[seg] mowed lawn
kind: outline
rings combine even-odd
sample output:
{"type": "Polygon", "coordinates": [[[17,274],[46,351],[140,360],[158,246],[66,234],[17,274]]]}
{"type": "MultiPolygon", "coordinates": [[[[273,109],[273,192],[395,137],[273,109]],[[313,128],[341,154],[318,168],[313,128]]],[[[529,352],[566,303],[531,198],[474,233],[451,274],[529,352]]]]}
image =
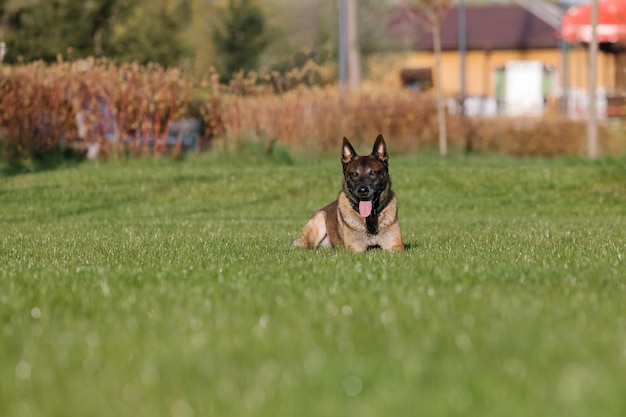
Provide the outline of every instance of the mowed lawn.
{"type": "Polygon", "coordinates": [[[513,159],[491,155],[453,155],[443,160],[434,153],[400,156],[391,149],[390,169],[400,204],[400,222],[408,249],[404,254],[374,250],[358,255],[338,249],[301,250],[289,246],[313,211],[334,199],[342,183],[339,156],[264,159],[249,152],[241,156],[217,151],[178,162],[154,159],[81,164],[40,172],[0,176],[0,417],[34,417],[371,416],[586,416],[626,416],[626,159],[513,159]]]}

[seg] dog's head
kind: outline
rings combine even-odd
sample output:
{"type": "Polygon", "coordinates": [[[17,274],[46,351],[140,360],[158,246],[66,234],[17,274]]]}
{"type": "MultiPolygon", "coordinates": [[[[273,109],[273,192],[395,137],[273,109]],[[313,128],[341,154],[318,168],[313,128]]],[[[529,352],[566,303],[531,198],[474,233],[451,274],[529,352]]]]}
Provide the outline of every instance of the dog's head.
{"type": "Polygon", "coordinates": [[[344,176],[344,181],[343,190],[354,207],[363,217],[367,217],[371,215],[373,210],[377,208],[382,194],[387,192],[390,188],[391,184],[388,172],[388,156],[385,142],[382,135],[378,135],[375,141],[371,155],[364,156],[358,156],[348,139],[344,137],[342,149],[342,160],[344,176]]]}

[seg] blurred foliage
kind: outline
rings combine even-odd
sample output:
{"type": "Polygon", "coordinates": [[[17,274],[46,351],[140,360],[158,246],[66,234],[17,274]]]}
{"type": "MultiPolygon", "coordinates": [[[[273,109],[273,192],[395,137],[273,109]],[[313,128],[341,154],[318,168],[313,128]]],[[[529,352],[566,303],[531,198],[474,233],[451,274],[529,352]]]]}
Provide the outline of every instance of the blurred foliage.
{"type": "MultiPolygon", "coordinates": [[[[98,156],[107,156],[114,153],[134,155],[149,154],[161,155],[166,153],[176,156],[180,151],[180,147],[168,147],[167,140],[173,120],[190,115],[190,105],[192,100],[193,84],[177,69],[166,69],[155,64],[144,66],[133,64],[118,65],[106,59],[98,60],[91,59],[73,62],[62,62],[52,65],[47,65],[40,61],[24,65],[16,65],[5,71],[0,79],[0,158],[11,161],[40,160],[66,150],[87,153],[90,148],[98,149],[98,156]]],[[[209,106],[211,102],[207,100],[205,105],[209,106]]],[[[213,119],[206,118],[207,123],[213,119]]]]}
{"type": "Polygon", "coordinates": [[[265,31],[265,19],[263,13],[256,0],[228,0],[225,5],[217,9],[218,17],[213,32],[213,42],[215,47],[217,59],[217,67],[223,78],[227,80],[240,70],[255,70],[258,66],[259,57],[267,42],[265,31]]]}
{"type": "MultiPolygon", "coordinates": [[[[68,150],[88,154],[90,149],[97,149],[99,157],[162,155],[179,156],[183,148],[168,143],[173,121],[189,118],[200,120],[196,150],[200,151],[216,145],[237,146],[249,139],[266,143],[268,154],[277,146],[316,153],[335,149],[338,135],[346,134],[356,138],[369,138],[374,131],[392,138],[397,151],[408,152],[434,147],[438,131],[436,107],[431,97],[413,90],[370,88],[348,95],[342,95],[336,88],[319,86],[325,83],[323,69],[310,60],[300,68],[285,72],[272,71],[266,74],[238,72],[227,85],[219,83],[217,72],[200,83],[179,69],[166,69],[158,65],[118,64],[105,58],[48,64],[41,61],[2,69],[0,80],[0,158],[8,161],[41,160],[68,150]]],[[[493,152],[517,156],[553,157],[559,155],[583,155],[586,149],[584,122],[549,116],[542,119],[486,118],[469,119],[449,114],[447,121],[450,147],[475,152],[493,152]]],[[[624,132],[605,124],[600,131],[602,154],[617,154],[625,153],[624,132]]]]}
{"type": "Polygon", "coordinates": [[[192,56],[192,45],[186,35],[188,23],[191,19],[192,7],[190,0],[158,0],[154,1],[136,0],[116,0],[120,7],[119,11],[121,19],[112,19],[113,34],[110,51],[105,55],[114,57],[118,60],[124,62],[136,61],[142,64],[155,63],[168,67],[181,65],[192,56]]]}
{"type": "Polygon", "coordinates": [[[5,64],[25,63],[40,60],[50,63],[59,59],[72,60],[88,57],[108,57],[119,63],[136,62],[140,64],[156,63],[165,67],[178,67],[192,71],[200,78],[208,76],[215,68],[227,78],[240,69],[253,69],[265,74],[275,70],[284,72],[294,68],[301,68],[311,60],[317,65],[336,59],[337,0],[308,0],[296,2],[285,0],[71,0],[58,1],[38,0],[0,0],[0,41],[7,42],[8,52],[4,60],[5,64]]]}
{"type": "Polygon", "coordinates": [[[110,21],[119,7],[116,0],[67,0],[63,2],[11,0],[0,0],[0,35],[7,44],[9,52],[4,61],[15,62],[19,60],[30,61],[37,59],[52,61],[60,54],[69,54],[80,56],[91,54],[98,55],[109,51],[111,35],[110,21]]]}
{"type": "MultiPolygon", "coordinates": [[[[61,55],[67,60],[88,57],[107,57],[119,62],[157,63],[166,67],[176,66],[193,70],[198,76],[206,76],[215,67],[230,74],[240,69],[254,69],[262,73],[299,68],[311,59],[319,66],[337,59],[338,16],[338,0],[49,0],[0,0],[0,40],[7,43],[8,53],[3,61],[10,64],[40,60],[53,63],[61,55]],[[242,33],[246,41],[241,44],[242,33]]],[[[407,49],[411,47],[411,40],[421,31],[418,26],[401,18],[406,5],[417,7],[434,0],[387,1],[383,0],[359,0],[359,42],[362,53],[407,49]]],[[[466,0],[466,4],[482,4],[486,0],[466,0]]]]}
{"type": "Polygon", "coordinates": [[[179,65],[184,57],[190,57],[193,51],[184,36],[187,23],[191,17],[191,0],[67,0],[63,1],[29,0],[0,0],[0,38],[6,41],[9,52],[4,61],[9,63],[28,62],[41,59],[53,63],[60,55],[72,59],[93,56],[107,56],[123,62],[135,61],[141,63],[155,62],[167,66],[179,65]]]}

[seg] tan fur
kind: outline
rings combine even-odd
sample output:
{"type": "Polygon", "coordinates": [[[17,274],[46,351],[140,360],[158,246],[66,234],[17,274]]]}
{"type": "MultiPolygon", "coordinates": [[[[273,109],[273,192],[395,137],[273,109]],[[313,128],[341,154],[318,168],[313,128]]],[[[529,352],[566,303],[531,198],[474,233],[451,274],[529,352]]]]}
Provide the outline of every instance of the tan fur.
{"type": "Polygon", "coordinates": [[[378,246],[386,250],[404,250],[397,214],[397,200],[394,196],[387,206],[379,215],[379,232],[374,235],[367,232],[365,219],[352,209],[348,200],[342,190],[337,200],[322,209],[316,211],[302,229],[302,235],[293,242],[293,246],[305,248],[328,247],[343,247],[358,252],[364,251],[371,247],[378,246]]]}
{"type": "Polygon", "coordinates": [[[383,193],[386,206],[378,215],[378,230],[374,233],[369,232],[366,223],[366,218],[362,216],[353,208],[347,195],[344,186],[337,199],[325,207],[315,212],[303,228],[301,236],[293,242],[293,246],[305,248],[328,247],[343,247],[360,253],[372,247],[379,247],[386,250],[404,250],[397,214],[398,210],[396,198],[389,186],[383,193]]]}

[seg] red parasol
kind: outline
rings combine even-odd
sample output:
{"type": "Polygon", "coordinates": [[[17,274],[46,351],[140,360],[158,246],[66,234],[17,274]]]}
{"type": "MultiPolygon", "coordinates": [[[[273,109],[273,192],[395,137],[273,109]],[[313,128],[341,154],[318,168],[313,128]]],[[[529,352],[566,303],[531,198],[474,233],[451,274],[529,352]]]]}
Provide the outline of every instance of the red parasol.
{"type": "MultiPolygon", "coordinates": [[[[621,41],[626,41],[626,0],[599,0],[598,7],[598,19],[597,32],[598,42],[605,43],[615,43],[621,41]]],[[[564,40],[571,43],[575,43],[580,42],[587,43],[591,41],[591,3],[571,7],[564,15],[562,19],[561,31],[561,35],[564,40]]]]}

